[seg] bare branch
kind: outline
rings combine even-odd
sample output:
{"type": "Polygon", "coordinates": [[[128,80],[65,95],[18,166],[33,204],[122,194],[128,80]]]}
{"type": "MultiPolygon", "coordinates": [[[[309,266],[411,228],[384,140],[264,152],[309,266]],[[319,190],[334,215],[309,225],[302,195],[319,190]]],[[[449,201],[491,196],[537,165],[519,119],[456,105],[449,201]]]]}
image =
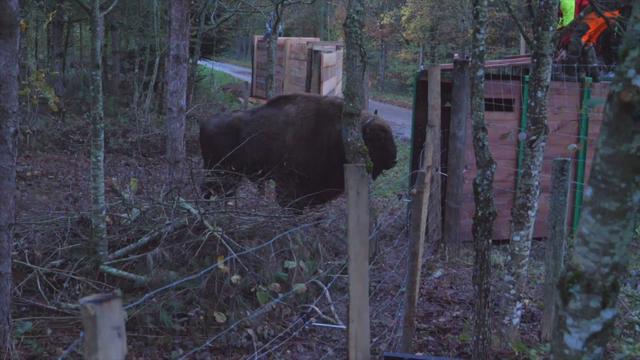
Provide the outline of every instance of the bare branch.
{"type": "Polygon", "coordinates": [[[84,11],[90,14],[91,12],[91,10],[89,6],[85,4],[82,0],[74,0],[74,2],[80,6],[84,11]]]}
{"type": "Polygon", "coordinates": [[[514,21],[520,33],[524,39],[526,43],[529,48],[533,48],[533,43],[532,41],[526,32],[522,23],[515,13],[509,2],[509,0],[503,0],[502,2],[510,16],[514,21]]]}
{"type": "Polygon", "coordinates": [[[105,16],[114,9],[114,8],[118,2],[118,0],[113,0],[113,2],[105,11],[101,13],[101,16],[105,16]]]}

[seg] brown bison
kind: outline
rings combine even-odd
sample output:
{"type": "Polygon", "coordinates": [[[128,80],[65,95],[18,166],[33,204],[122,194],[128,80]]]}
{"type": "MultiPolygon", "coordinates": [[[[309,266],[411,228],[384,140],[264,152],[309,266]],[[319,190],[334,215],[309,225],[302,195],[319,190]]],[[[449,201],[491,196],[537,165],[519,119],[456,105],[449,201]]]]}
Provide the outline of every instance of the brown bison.
{"type": "MultiPolygon", "coordinates": [[[[211,192],[228,194],[234,190],[242,175],[255,182],[271,179],[275,181],[277,202],[283,207],[302,208],[306,206],[322,204],[339,196],[344,191],[344,177],[343,166],[346,161],[341,132],[341,117],[343,102],[340,98],[303,94],[278,96],[262,106],[249,110],[223,114],[200,122],[200,146],[208,178],[202,186],[209,196],[211,192]]],[[[363,112],[361,118],[363,137],[373,164],[372,173],[373,180],[384,171],[393,167],[396,162],[396,147],[391,130],[387,123],[378,116],[363,112]]]]}

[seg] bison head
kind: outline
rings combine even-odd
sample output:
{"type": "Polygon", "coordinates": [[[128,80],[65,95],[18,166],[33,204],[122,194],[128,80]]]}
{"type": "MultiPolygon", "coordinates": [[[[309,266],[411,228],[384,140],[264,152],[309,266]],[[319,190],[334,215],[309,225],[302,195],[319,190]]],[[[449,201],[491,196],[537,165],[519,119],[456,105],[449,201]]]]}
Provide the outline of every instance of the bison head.
{"type": "Polygon", "coordinates": [[[393,168],[396,163],[396,147],[392,132],[388,124],[378,116],[364,112],[362,119],[363,123],[362,128],[362,133],[365,144],[367,146],[371,160],[373,164],[372,178],[375,180],[383,171],[393,168]]]}

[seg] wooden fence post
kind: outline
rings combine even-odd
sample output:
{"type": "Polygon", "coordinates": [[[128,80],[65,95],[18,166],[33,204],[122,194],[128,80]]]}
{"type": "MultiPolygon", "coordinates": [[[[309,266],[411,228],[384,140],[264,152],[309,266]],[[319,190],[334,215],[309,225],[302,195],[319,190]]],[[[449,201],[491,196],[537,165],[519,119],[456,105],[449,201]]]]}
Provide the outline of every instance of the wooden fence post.
{"type": "Polygon", "coordinates": [[[416,310],[421,280],[421,272],[426,230],[426,222],[431,210],[432,181],[437,167],[434,163],[435,142],[434,138],[440,136],[438,127],[427,124],[423,161],[424,170],[417,171],[415,187],[411,192],[412,198],[409,237],[409,255],[407,271],[407,280],[405,296],[405,309],[404,313],[401,343],[401,351],[406,352],[412,352],[412,342],[415,332],[415,324],[416,310]]]}
{"type": "Polygon", "coordinates": [[[552,171],[552,183],[550,211],[548,221],[550,226],[545,253],[545,273],[544,296],[544,310],[542,322],[542,339],[546,341],[550,340],[556,320],[558,293],[556,287],[557,282],[564,265],[564,261],[566,246],[569,186],[571,169],[571,160],[567,158],[559,158],[553,160],[552,171]]]}
{"type": "Polygon", "coordinates": [[[348,245],[349,305],[348,344],[349,360],[370,360],[370,330],[369,307],[369,205],[368,183],[369,178],[364,165],[360,164],[345,164],[345,186],[347,197],[348,226],[347,233],[348,245]]]}
{"type": "MultiPolygon", "coordinates": [[[[441,159],[441,68],[437,65],[428,67],[428,120],[427,131],[433,130],[434,135],[430,141],[433,145],[432,162],[434,169],[440,169],[441,159]]],[[[441,176],[440,171],[434,171],[430,173],[431,178],[430,196],[428,200],[429,205],[428,214],[428,223],[427,228],[429,242],[433,244],[439,244],[442,240],[442,214],[441,191],[441,176]]]]}
{"type": "Polygon", "coordinates": [[[122,305],[122,301],[120,293],[95,294],[85,297],[79,300],[84,330],[84,358],[88,360],[124,360],[127,353],[125,320],[126,314],[122,305]]]}
{"type": "Polygon", "coordinates": [[[449,128],[447,162],[446,194],[443,235],[443,241],[447,258],[458,258],[461,250],[460,228],[460,217],[463,199],[465,157],[467,146],[467,124],[470,118],[470,111],[471,87],[469,73],[469,60],[454,59],[453,76],[451,119],[449,128]]]}

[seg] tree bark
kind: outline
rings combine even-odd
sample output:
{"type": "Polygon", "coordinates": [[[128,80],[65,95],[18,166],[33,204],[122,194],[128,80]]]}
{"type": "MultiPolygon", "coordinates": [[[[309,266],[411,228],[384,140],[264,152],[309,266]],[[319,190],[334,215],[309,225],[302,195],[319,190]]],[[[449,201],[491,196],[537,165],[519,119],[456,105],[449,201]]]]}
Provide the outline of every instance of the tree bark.
{"type": "Polygon", "coordinates": [[[548,132],[547,123],[547,99],[552,67],[553,37],[557,21],[558,0],[540,0],[533,26],[534,42],[532,50],[532,63],[531,88],[528,103],[528,121],[522,170],[519,178],[515,200],[511,213],[512,217],[509,250],[505,280],[504,298],[502,322],[503,332],[507,340],[512,342],[518,339],[518,330],[523,310],[523,295],[526,285],[530,251],[540,192],[540,178],[548,132]]]}
{"type": "Polygon", "coordinates": [[[572,255],[557,285],[560,292],[558,311],[559,320],[553,336],[552,349],[554,359],[599,359],[604,357],[607,343],[613,332],[618,312],[616,306],[619,292],[629,260],[629,245],[633,237],[634,227],[638,225],[638,212],[640,205],[640,108],[640,75],[637,71],[640,67],[640,6],[634,6],[629,20],[627,29],[621,51],[621,59],[605,105],[604,117],[588,187],[585,192],[585,201],[572,255]]]}
{"type": "Polygon", "coordinates": [[[64,0],[58,0],[55,7],[55,13],[49,26],[49,41],[50,47],[49,51],[50,59],[50,70],[53,79],[52,83],[55,93],[58,98],[58,108],[61,113],[64,111],[64,76],[65,50],[64,27],[65,23],[64,0]]]}
{"type": "Polygon", "coordinates": [[[344,104],[342,116],[343,122],[343,141],[345,145],[345,151],[348,163],[354,163],[367,164],[367,168],[371,166],[367,149],[363,141],[360,121],[361,113],[365,106],[365,97],[366,51],[363,38],[364,24],[364,0],[348,0],[347,16],[344,23],[345,41],[344,73],[345,77],[344,84],[344,104]]]}
{"type": "Polygon", "coordinates": [[[385,91],[386,64],[386,46],[385,42],[384,37],[381,36],[379,44],[380,44],[379,62],[378,67],[379,65],[378,74],[378,89],[381,93],[385,91]]]}
{"type": "Polygon", "coordinates": [[[274,8],[271,14],[271,18],[268,22],[269,28],[265,36],[267,51],[267,57],[266,61],[267,71],[265,78],[266,94],[267,100],[277,95],[276,82],[276,77],[277,57],[278,29],[280,25],[283,5],[281,2],[277,2],[274,6],[274,8]]]}
{"type": "Polygon", "coordinates": [[[11,325],[12,253],[15,218],[17,136],[19,120],[18,92],[19,54],[20,35],[19,24],[19,0],[0,0],[0,77],[2,81],[0,88],[0,358],[10,358],[13,350],[11,337],[12,329],[11,325]]]}
{"type": "Polygon", "coordinates": [[[488,133],[484,113],[484,92],[485,74],[484,67],[486,47],[487,0],[473,0],[473,29],[471,69],[472,79],[472,100],[471,104],[473,137],[473,142],[477,171],[473,184],[475,207],[472,229],[475,253],[473,274],[474,294],[475,301],[474,308],[474,323],[472,353],[472,359],[489,359],[491,354],[490,309],[490,261],[491,243],[493,236],[493,226],[496,216],[496,211],[494,202],[493,185],[496,165],[490,151],[488,133]]]}
{"type": "Polygon", "coordinates": [[[110,40],[111,50],[109,87],[112,94],[118,94],[120,83],[122,78],[121,75],[121,60],[120,37],[120,28],[121,24],[118,20],[118,13],[114,13],[110,22],[110,40]]]}
{"type": "MultiPolygon", "coordinates": [[[[190,60],[189,86],[188,91],[188,103],[191,104],[192,102],[193,96],[195,89],[196,80],[197,76],[198,62],[201,56],[202,40],[205,28],[205,23],[207,11],[206,10],[212,0],[205,0],[199,13],[198,20],[198,25],[195,39],[194,44],[194,52],[193,56],[190,60]]],[[[243,39],[240,37],[240,43],[243,44],[243,39]]]]}
{"type": "Polygon", "coordinates": [[[186,99],[186,92],[188,76],[189,41],[189,0],[176,0],[170,2],[170,9],[169,50],[166,67],[166,156],[168,164],[168,181],[171,186],[176,186],[182,179],[185,172],[186,151],[185,146],[186,99]]]}
{"type": "Polygon", "coordinates": [[[99,263],[106,259],[108,252],[104,174],[104,126],[102,62],[102,51],[104,40],[104,16],[101,12],[100,5],[100,0],[92,0],[90,15],[92,43],[91,52],[91,79],[90,83],[91,103],[90,119],[91,123],[91,197],[92,245],[99,263]]]}

